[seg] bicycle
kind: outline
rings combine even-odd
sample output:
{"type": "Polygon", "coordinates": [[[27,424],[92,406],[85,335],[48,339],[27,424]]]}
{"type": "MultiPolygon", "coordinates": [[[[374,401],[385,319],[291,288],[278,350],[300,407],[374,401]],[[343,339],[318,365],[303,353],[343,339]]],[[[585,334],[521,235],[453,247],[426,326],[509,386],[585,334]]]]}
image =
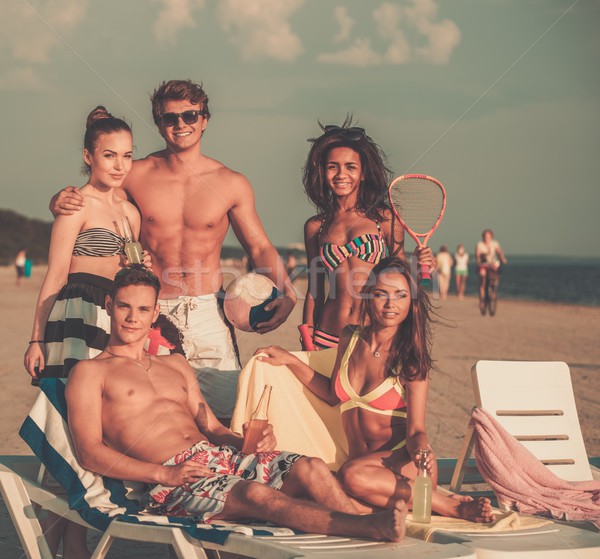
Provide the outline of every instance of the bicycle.
{"type": "Polygon", "coordinates": [[[483,279],[483,300],[481,300],[481,291],[480,294],[480,313],[485,316],[486,312],[488,312],[490,316],[494,316],[497,309],[497,293],[499,281],[500,267],[500,262],[495,263],[487,266],[485,277],[483,279]]]}

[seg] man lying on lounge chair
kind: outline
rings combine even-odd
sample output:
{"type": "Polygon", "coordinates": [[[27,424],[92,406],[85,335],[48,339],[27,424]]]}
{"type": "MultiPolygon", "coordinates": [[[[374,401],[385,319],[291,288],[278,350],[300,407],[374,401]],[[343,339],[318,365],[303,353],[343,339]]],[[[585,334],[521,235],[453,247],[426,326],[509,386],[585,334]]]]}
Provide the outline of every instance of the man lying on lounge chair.
{"type": "Polygon", "coordinates": [[[160,284],[156,276],[144,268],[130,267],[118,272],[106,306],[111,319],[111,334],[106,350],[92,360],[80,361],[72,371],[66,389],[69,424],[77,456],[83,468],[118,479],[146,482],[152,486],[147,495],[147,508],[162,514],[190,514],[206,521],[212,519],[236,520],[254,518],[309,532],[397,541],[403,537],[406,508],[401,500],[385,511],[361,516],[321,459],[274,451],[276,443],[271,425],[266,428],[256,454],[243,455],[240,450],[243,440],[219,422],[203,398],[193,371],[181,355],[151,356],[142,349],[149,330],[159,311],[157,300],[160,284]]]}

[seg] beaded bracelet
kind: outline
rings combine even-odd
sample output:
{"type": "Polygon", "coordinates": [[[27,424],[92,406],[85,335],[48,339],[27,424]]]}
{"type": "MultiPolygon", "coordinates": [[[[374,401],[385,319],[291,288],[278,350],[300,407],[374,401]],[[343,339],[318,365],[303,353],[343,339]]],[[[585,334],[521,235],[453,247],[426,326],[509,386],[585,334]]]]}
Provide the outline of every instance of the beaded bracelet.
{"type": "Polygon", "coordinates": [[[28,342],[29,344],[30,345],[36,343],[45,343],[45,341],[43,340],[32,340],[28,342]]]}

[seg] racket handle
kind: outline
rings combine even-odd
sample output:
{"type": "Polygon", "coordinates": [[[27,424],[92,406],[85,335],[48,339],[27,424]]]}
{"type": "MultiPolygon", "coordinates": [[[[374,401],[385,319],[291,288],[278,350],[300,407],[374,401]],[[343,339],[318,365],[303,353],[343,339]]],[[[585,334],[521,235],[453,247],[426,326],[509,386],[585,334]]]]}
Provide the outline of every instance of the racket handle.
{"type": "Polygon", "coordinates": [[[302,324],[297,327],[301,335],[300,339],[303,351],[312,351],[316,350],[313,340],[313,332],[309,324],[302,324]]]}
{"type": "Polygon", "coordinates": [[[420,266],[419,271],[419,281],[422,286],[429,286],[431,283],[431,278],[430,269],[428,265],[424,264],[420,266]]]}

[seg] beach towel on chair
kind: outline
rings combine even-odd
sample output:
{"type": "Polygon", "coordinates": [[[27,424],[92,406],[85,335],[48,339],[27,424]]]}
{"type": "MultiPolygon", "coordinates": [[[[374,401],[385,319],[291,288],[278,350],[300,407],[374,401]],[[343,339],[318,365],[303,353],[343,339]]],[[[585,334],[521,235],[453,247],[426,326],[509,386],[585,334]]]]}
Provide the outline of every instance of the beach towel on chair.
{"type": "Polygon", "coordinates": [[[233,532],[249,535],[294,534],[293,530],[260,525],[243,525],[227,523],[217,524],[198,523],[193,517],[159,516],[145,513],[139,499],[146,490],[145,483],[125,482],[96,474],[82,468],[76,458],[67,422],[67,411],[64,379],[43,379],[40,383],[40,393],[22,426],[19,433],[50,473],[63,487],[67,493],[70,508],[77,511],[84,520],[99,530],[105,531],[112,520],[134,523],[178,527],[187,531],[192,537],[221,544],[225,542],[228,533],[233,532]]]}
{"type": "MultiPolygon", "coordinates": [[[[320,399],[301,383],[288,367],[272,365],[252,357],[240,372],[238,383],[238,397],[231,423],[232,430],[241,434],[243,423],[248,421],[257,404],[265,384],[273,386],[269,407],[269,423],[272,425],[279,449],[320,458],[334,471],[348,458],[348,447],[341,421],[339,406],[331,406],[320,399]]],[[[333,349],[308,352],[293,352],[298,358],[323,375],[331,376],[337,350],[333,349]]]]}
{"type": "Polygon", "coordinates": [[[524,513],[549,515],[556,519],[571,520],[590,520],[600,527],[600,481],[585,481],[571,482],[560,479],[547,468],[526,448],[509,433],[485,410],[475,407],[472,413],[471,422],[476,432],[475,453],[478,468],[484,479],[493,488],[500,504],[524,513]]]}

